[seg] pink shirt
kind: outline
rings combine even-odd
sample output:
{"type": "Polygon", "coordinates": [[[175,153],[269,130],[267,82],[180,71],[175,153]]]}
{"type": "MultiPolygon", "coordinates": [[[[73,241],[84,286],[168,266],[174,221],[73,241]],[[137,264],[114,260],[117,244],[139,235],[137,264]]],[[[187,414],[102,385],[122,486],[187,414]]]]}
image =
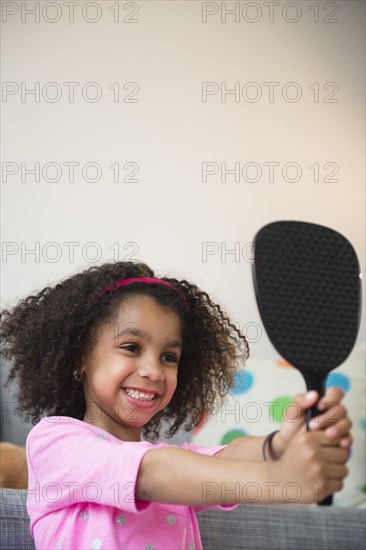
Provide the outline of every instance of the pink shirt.
{"type": "MultiPolygon", "coordinates": [[[[152,444],[147,442],[124,442],[103,430],[71,417],[50,417],[42,419],[29,433],[26,446],[29,474],[29,482],[27,498],[27,508],[31,522],[30,528],[37,549],[123,550],[197,550],[202,548],[196,512],[211,508],[233,509],[238,505],[196,507],[145,502],[135,499],[135,487],[142,458],[148,450],[172,446],[165,443],[152,444]]],[[[225,447],[206,448],[184,443],[180,448],[211,456],[225,447]]]]}

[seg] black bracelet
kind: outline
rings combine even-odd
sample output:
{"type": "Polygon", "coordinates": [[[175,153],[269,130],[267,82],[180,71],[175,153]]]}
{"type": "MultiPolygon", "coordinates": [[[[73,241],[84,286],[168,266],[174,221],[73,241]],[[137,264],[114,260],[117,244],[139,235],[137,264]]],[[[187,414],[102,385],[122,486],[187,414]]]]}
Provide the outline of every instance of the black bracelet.
{"type": "Polygon", "coordinates": [[[267,462],[266,455],[266,448],[268,444],[269,453],[272,460],[276,460],[276,458],[274,455],[271,443],[273,438],[279,431],[278,429],[267,436],[263,443],[262,452],[263,460],[267,462]]]}

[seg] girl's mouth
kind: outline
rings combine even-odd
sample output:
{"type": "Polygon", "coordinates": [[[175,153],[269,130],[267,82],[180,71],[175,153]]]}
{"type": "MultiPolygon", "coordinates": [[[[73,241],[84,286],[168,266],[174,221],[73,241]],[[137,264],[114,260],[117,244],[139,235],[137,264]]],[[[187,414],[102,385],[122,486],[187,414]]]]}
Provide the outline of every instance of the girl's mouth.
{"type": "Polygon", "coordinates": [[[130,388],[123,388],[124,392],[130,397],[136,400],[144,402],[150,402],[154,400],[158,397],[158,394],[154,392],[147,392],[134,389],[130,388]]]}

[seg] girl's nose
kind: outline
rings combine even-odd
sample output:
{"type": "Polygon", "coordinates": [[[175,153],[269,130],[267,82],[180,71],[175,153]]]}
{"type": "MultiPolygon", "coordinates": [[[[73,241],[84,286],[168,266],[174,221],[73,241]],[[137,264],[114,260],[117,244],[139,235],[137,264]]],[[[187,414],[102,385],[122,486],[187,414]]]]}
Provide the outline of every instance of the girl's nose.
{"type": "Polygon", "coordinates": [[[164,380],[164,374],[160,362],[155,360],[150,360],[146,359],[139,365],[139,373],[141,377],[147,377],[154,381],[164,380]]]}

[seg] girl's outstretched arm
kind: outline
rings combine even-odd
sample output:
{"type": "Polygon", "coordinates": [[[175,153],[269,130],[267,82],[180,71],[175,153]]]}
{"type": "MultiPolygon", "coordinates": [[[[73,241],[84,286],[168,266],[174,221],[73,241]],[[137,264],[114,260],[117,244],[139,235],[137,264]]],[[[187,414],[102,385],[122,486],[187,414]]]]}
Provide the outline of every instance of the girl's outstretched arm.
{"type": "Polygon", "coordinates": [[[323,431],[315,432],[297,433],[289,444],[280,460],[272,462],[252,462],[228,459],[216,456],[210,457],[186,450],[174,448],[153,449],[147,452],[142,459],[136,487],[136,498],[140,500],[196,506],[219,504],[250,503],[280,503],[289,502],[314,503],[343,488],[343,480],[349,470],[344,466],[348,456],[348,451],[330,443],[323,431]],[[296,493],[295,501],[293,491],[296,493]]]}

